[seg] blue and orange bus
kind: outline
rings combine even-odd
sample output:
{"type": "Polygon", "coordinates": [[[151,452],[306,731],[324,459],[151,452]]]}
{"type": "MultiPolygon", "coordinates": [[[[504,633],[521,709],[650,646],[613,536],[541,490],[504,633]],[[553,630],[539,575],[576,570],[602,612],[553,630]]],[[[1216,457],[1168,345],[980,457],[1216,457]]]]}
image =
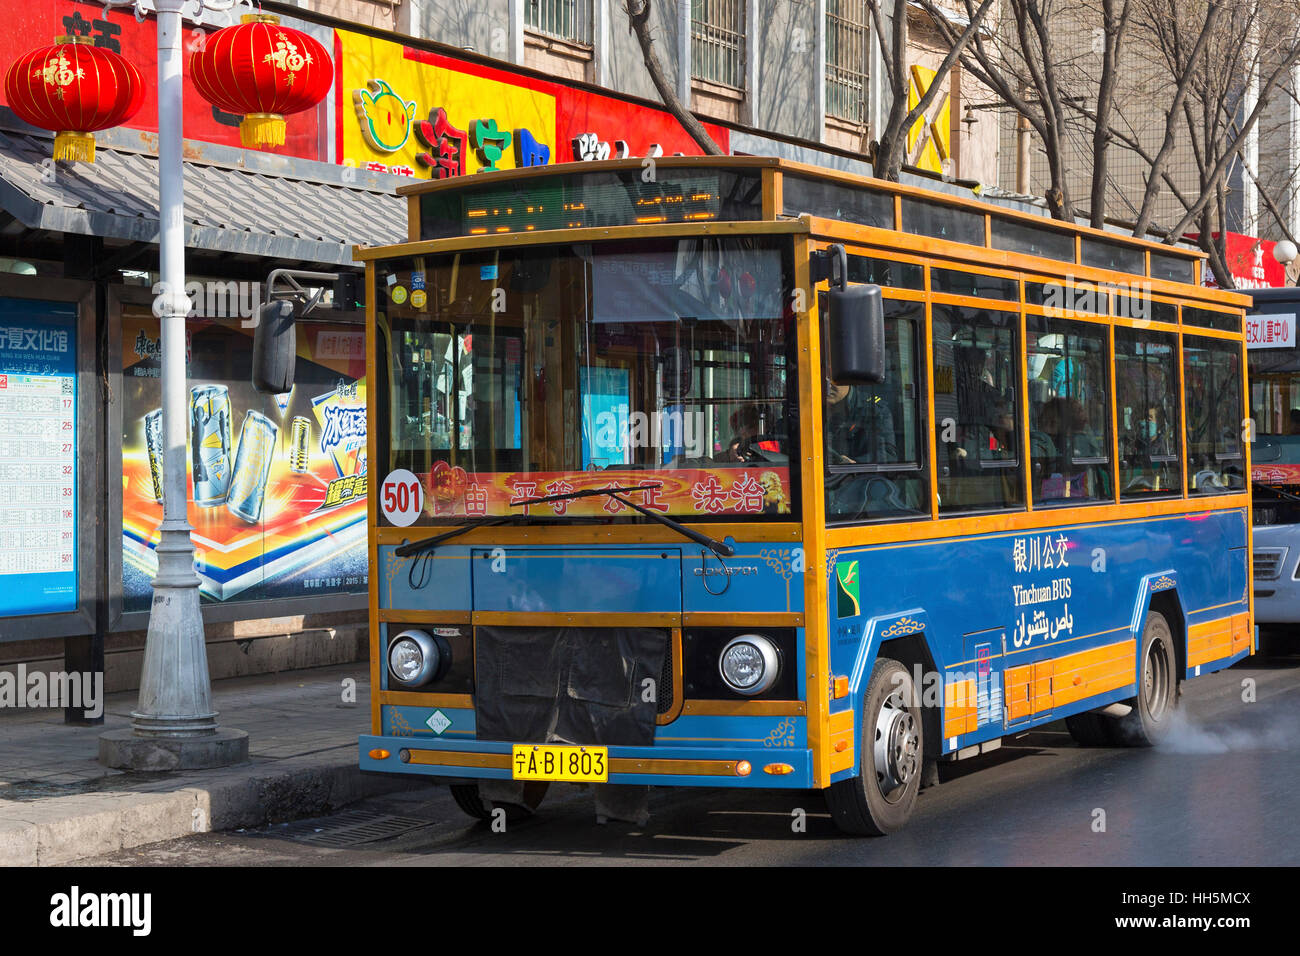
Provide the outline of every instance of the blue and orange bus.
{"type": "Polygon", "coordinates": [[[467,812],[485,818],[498,806],[535,807],[550,781],[591,783],[599,808],[648,786],[823,789],[836,822],[849,833],[887,833],[903,825],[938,765],[996,748],[1002,738],[1061,718],[1085,745],[1151,745],[1170,727],[1182,681],[1228,666],[1253,650],[1243,296],[1200,286],[1201,254],[994,207],[985,203],[764,157],[613,161],[510,170],[407,186],[409,242],[355,252],[366,268],[373,731],[359,739],[361,769],[446,782],[467,812]]]}

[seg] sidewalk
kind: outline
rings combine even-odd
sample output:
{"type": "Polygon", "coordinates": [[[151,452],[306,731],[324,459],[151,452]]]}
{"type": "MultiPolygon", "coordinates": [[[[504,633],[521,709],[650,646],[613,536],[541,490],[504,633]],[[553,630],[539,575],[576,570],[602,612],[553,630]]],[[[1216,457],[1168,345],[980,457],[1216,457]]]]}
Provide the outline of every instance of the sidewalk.
{"type": "Polygon", "coordinates": [[[199,832],[246,827],[323,813],[371,795],[411,788],[403,779],[361,775],[357,768],[357,737],[369,730],[368,664],[358,663],[217,681],[212,690],[221,725],[244,730],[250,736],[250,762],[219,770],[140,774],[106,769],[97,763],[99,733],[129,726],[129,715],[138,698],[135,691],[107,696],[102,727],[65,726],[61,710],[18,711],[0,714],[0,865],[54,865],[199,832]],[[343,703],[343,680],[356,680],[356,703],[343,703]]]}

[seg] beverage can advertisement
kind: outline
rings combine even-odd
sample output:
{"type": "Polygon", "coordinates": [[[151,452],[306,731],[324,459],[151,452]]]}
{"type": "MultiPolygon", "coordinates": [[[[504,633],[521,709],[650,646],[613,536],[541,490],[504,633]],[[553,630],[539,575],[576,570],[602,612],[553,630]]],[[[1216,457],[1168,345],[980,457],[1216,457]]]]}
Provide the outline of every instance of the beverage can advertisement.
{"type": "MultiPolygon", "coordinates": [[[[191,319],[187,324],[188,432],[186,485],[202,602],[211,603],[366,593],[366,390],[363,329],[344,323],[311,323],[299,331],[296,382],[292,392],[276,396],[258,394],[251,385],[252,331],[235,319],[191,319]]],[[[123,612],[149,609],[162,513],[160,321],[144,306],[123,309],[123,612]]]]}

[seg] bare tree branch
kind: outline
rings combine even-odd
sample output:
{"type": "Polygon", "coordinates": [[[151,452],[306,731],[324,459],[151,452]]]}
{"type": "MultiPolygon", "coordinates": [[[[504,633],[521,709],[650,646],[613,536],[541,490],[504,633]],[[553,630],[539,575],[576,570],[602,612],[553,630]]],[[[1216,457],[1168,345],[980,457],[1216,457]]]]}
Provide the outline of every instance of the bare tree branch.
{"type": "Polygon", "coordinates": [[[629,18],[631,31],[636,35],[646,68],[657,91],[668,109],[706,155],[725,155],[704,126],[681,101],[673,85],[669,80],[655,52],[648,22],[651,10],[651,0],[625,0],[625,9],[629,18]]]}

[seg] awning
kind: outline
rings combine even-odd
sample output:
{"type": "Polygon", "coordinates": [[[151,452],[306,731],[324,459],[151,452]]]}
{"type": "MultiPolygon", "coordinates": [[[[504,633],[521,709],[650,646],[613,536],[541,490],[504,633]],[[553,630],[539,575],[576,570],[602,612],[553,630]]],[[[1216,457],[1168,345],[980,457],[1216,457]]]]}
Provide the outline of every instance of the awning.
{"type": "MultiPolygon", "coordinates": [[[[385,245],[406,239],[406,202],[390,190],[403,180],[325,164],[292,159],[278,163],[293,175],[275,175],[226,163],[192,159],[188,141],[184,164],[186,247],[219,253],[338,265],[352,263],[352,244],[385,245]]],[[[0,207],[28,229],[87,235],[129,242],[157,243],[159,235],[159,166],[156,154],[99,145],[94,164],[53,162],[49,137],[0,128],[0,207]]],[[[236,155],[241,151],[213,149],[206,152],[236,155]]]]}

